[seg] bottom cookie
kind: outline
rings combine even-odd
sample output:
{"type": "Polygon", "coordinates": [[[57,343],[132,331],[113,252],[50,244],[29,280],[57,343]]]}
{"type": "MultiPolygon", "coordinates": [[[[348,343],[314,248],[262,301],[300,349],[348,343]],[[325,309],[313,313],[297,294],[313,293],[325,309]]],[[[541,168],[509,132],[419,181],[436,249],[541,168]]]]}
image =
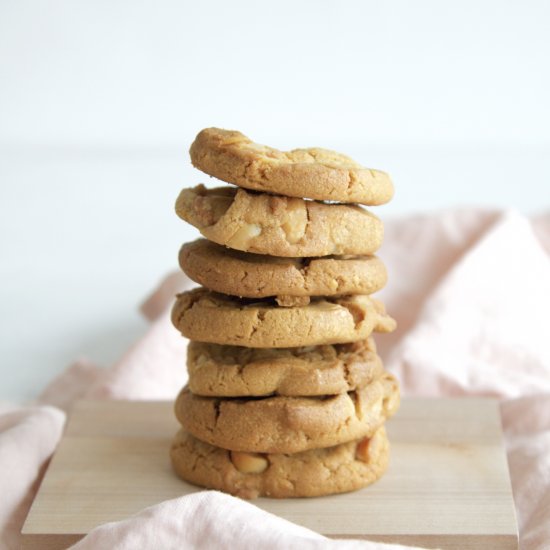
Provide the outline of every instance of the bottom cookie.
{"type": "Polygon", "coordinates": [[[385,473],[389,458],[389,444],[384,427],[380,427],[372,437],[327,448],[310,450],[294,454],[264,454],[229,451],[200,441],[181,429],[175,437],[170,452],[173,468],[181,478],[193,484],[222,491],[247,499],[263,496],[275,498],[312,497],[354,491],[377,481],[385,473]]]}

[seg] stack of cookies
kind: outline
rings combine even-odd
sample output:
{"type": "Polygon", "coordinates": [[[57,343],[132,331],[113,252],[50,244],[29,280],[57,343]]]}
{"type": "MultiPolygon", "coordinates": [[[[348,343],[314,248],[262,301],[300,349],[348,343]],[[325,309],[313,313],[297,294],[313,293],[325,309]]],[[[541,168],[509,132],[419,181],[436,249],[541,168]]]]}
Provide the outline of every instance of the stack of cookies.
{"type": "Polygon", "coordinates": [[[190,150],[193,165],[207,174],[236,186],[207,189],[202,185],[181,191],[176,203],[177,215],[197,228],[205,238],[183,245],[178,259],[184,272],[202,286],[179,295],[171,313],[174,325],[190,341],[187,358],[189,382],[176,399],[175,412],[182,427],[172,444],[171,457],[175,472],[189,482],[248,498],[259,496],[280,497],[308,497],[355,490],[376,481],[387,468],[389,447],[383,422],[399,408],[399,391],[395,379],[384,370],[372,338],[373,331],[390,332],[396,327],[380,302],[370,296],[387,282],[385,266],[372,254],[380,247],[384,230],[380,220],[361,206],[386,203],[394,193],[391,181],[385,173],[363,167],[344,155],[322,149],[302,149],[285,152],[253,143],[239,132],[211,128],[200,131],[190,150]]]}

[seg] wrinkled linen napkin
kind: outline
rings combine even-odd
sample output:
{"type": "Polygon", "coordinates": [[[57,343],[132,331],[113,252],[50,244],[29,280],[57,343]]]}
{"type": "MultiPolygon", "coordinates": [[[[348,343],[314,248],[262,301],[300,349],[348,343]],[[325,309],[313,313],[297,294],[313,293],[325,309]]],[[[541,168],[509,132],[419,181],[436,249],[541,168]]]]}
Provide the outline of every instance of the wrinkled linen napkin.
{"type": "MultiPolygon", "coordinates": [[[[388,369],[400,378],[403,395],[442,396],[474,395],[499,397],[520,532],[521,549],[543,550],[550,547],[550,287],[550,212],[530,220],[515,212],[460,209],[387,221],[385,243],[379,255],[389,267],[390,283],[379,295],[399,324],[398,332],[377,337],[378,347],[388,369]]],[[[85,362],[76,363],[47,387],[35,405],[27,407],[0,406],[0,476],[2,491],[0,502],[0,548],[18,548],[19,532],[46,465],[62,434],[66,411],[76,398],[173,399],[186,380],[184,357],[186,341],[170,325],[169,310],[175,292],[192,285],[182,274],[171,274],[141,308],[151,322],[150,330],[113,366],[106,370],[85,362]]],[[[259,510],[254,505],[214,491],[205,491],[155,505],[126,520],[99,526],[73,547],[79,549],[108,548],[132,549],[205,547],[228,548],[406,548],[363,541],[330,541],[320,535],[259,510]]]]}

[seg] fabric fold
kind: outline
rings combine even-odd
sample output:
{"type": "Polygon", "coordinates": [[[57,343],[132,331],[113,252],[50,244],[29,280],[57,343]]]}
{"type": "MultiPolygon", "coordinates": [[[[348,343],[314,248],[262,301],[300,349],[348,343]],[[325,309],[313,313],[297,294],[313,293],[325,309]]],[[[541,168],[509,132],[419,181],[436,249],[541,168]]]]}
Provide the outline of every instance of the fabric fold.
{"type": "Polygon", "coordinates": [[[0,471],[2,494],[0,501],[0,548],[19,549],[19,534],[48,462],[60,439],[65,421],[65,413],[51,406],[29,407],[13,407],[3,406],[0,410],[0,471]]]}

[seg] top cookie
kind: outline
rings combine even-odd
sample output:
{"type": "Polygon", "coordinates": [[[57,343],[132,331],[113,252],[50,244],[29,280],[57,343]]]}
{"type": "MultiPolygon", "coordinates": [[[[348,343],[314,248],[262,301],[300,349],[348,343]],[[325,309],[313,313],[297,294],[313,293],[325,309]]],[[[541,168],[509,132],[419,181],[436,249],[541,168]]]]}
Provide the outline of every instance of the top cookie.
{"type": "Polygon", "coordinates": [[[380,171],[363,167],[350,158],[342,154],[322,148],[297,149],[286,152],[255,143],[238,131],[231,131],[208,127],[200,132],[191,146],[190,153],[192,164],[201,171],[222,180],[245,188],[296,197],[376,205],[387,203],[393,197],[393,185],[388,174],[380,171]]]}

